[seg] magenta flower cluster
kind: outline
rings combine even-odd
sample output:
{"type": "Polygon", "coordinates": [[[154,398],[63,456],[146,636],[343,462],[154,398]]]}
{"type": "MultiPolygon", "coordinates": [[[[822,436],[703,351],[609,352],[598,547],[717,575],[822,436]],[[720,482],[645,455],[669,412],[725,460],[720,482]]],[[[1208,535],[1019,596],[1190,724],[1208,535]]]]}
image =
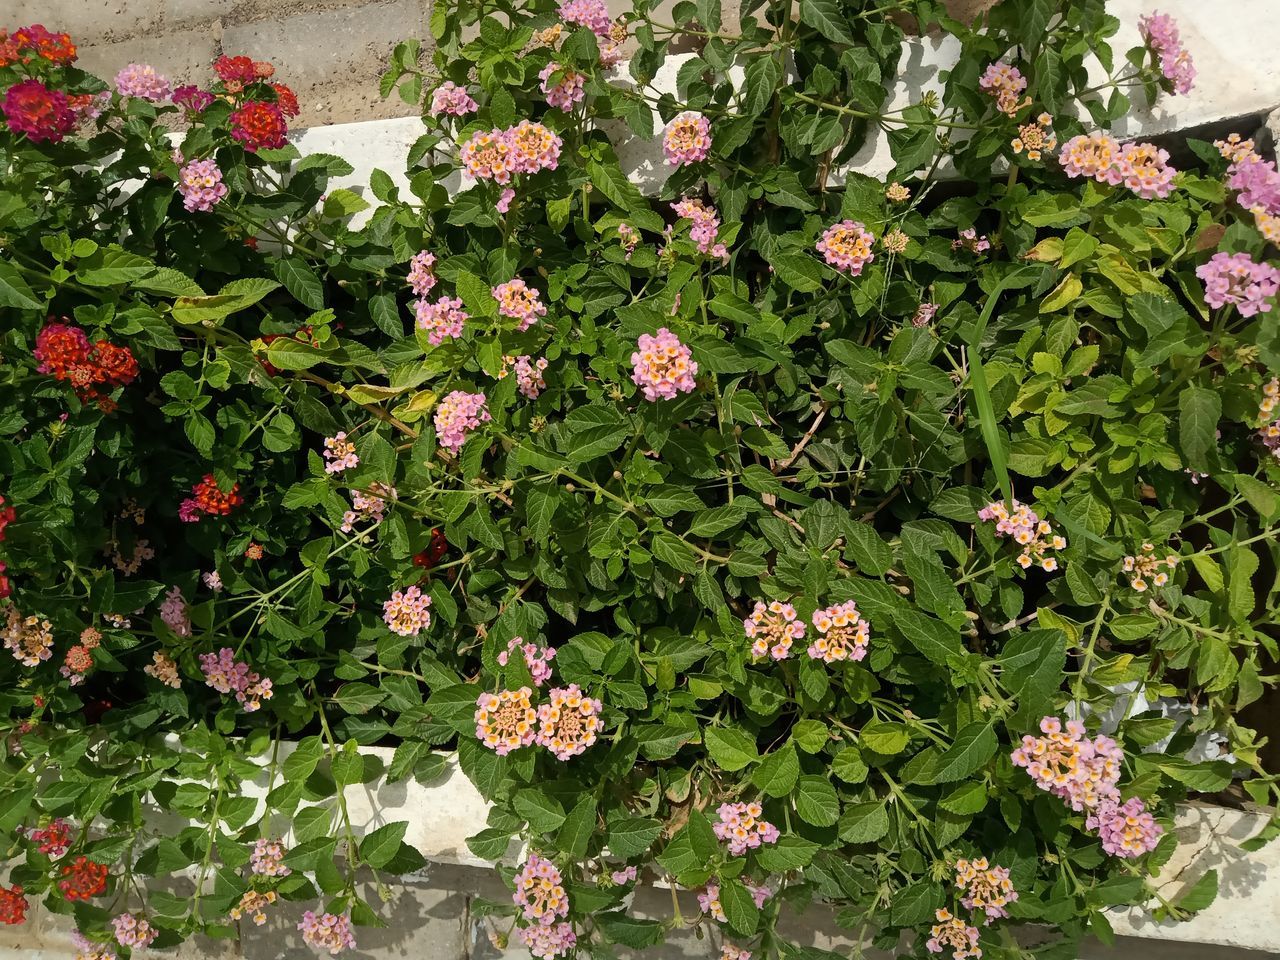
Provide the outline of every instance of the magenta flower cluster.
{"type": "Polygon", "coordinates": [[[585,76],[553,61],[547,64],[539,74],[541,84],[540,88],[546,96],[549,105],[566,113],[571,112],[574,106],[585,98],[585,76]],[[553,77],[558,74],[560,79],[553,81],[553,77]]]}
{"type": "Polygon", "coordinates": [[[559,9],[561,19],[567,23],[584,27],[592,31],[598,37],[608,37],[611,25],[610,15],[604,0],[562,0],[559,9]]]}
{"type": "Polygon", "coordinates": [[[696,244],[698,249],[702,254],[718,259],[727,261],[729,257],[725,244],[717,242],[719,228],[721,223],[715,207],[699,199],[684,198],[670,205],[678,217],[690,220],[690,237],[696,244]]]}
{"type": "Polygon", "coordinates": [[[511,653],[520,650],[535,686],[540,687],[552,677],[551,660],[555,657],[556,649],[550,646],[542,647],[534,643],[524,641],[522,637],[516,636],[509,641],[507,649],[499,652],[496,659],[500,666],[507,666],[511,653]]]}
{"type": "Polygon", "coordinates": [[[1206,304],[1213,308],[1235,305],[1242,316],[1247,317],[1271,311],[1273,305],[1270,301],[1280,289],[1280,271],[1266,262],[1255,262],[1246,252],[1233,253],[1219,252],[1196,270],[1196,275],[1204,282],[1206,304]]]}
{"type": "Polygon", "coordinates": [[[1123,185],[1144,199],[1165,198],[1171,193],[1177,171],[1168,164],[1169,154],[1164,150],[1150,143],[1132,143],[1122,146],[1108,134],[1096,133],[1089,135],[1078,135],[1064,143],[1058,155],[1059,162],[1069,178],[1088,177],[1098,182],[1113,185],[1123,185]]]}
{"type": "Polygon", "coordinates": [[[245,712],[254,712],[260,709],[262,700],[270,699],[273,694],[271,679],[262,677],[245,663],[236,661],[234,650],[225,646],[216,653],[204,653],[199,656],[200,665],[206,684],[222,694],[233,693],[245,712]]]}
{"type": "Polygon", "coordinates": [[[208,212],[228,194],[228,188],[223,182],[221,170],[213,159],[192,160],[180,169],[177,187],[183,198],[184,209],[191,212],[208,212]]]}
{"type": "Polygon", "coordinates": [[[548,366],[548,361],[544,358],[538,358],[535,362],[529,355],[523,355],[514,359],[514,371],[519,392],[528,399],[533,400],[537,398],[547,385],[543,375],[548,366]]]}
{"type": "Polygon", "coordinates": [[[1256,214],[1259,210],[1270,216],[1280,215],[1280,175],[1274,162],[1265,160],[1250,150],[1234,160],[1228,170],[1226,185],[1236,192],[1236,199],[1240,206],[1256,214]]]}
{"type": "Polygon", "coordinates": [[[120,70],[115,77],[115,86],[118,93],[122,96],[140,98],[155,102],[169,99],[171,91],[169,81],[161,75],[150,65],[131,63],[120,70]]]}
{"type": "Polygon", "coordinates": [[[205,91],[194,85],[184,85],[178,87],[173,91],[172,98],[173,103],[193,113],[201,113],[213,103],[215,98],[212,93],[205,91]]]}
{"type": "Polygon", "coordinates": [[[646,400],[652,402],[662,399],[673,399],[680,393],[691,393],[696,387],[695,377],[698,371],[698,364],[692,360],[692,350],[685,345],[667,327],[660,327],[655,335],[643,334],[638,338],[637,349],[631,356],[633,367],[632,381],[640,387],[646,400]]]}
{"type": "Polygon", "coordinates": [[[437,283],[437,278],[434,272],[434,267],[437,261],[436,256],[428,251],[424,250],[414,255],[411,259],[407,277],[407,281],[416,297],[426,297],[437,283]]]}
{"type": "Polygon", "coordinates": [[[155,939],[159,931],[141,914],[124,913],[112,918],[112,923],[115,939],[120,945],[133,948],[144,948],[149,946],[155,939]]]}
{"type": "Polygon", "coordinates": [[[302,934],[303,941],[315,950],[336,956],[345,949],[355,949],[356,943],[349,918],[328,913],[319,915],[309,910],[304,913],[301,921],[297,924],[297,928],[302,934]]]}
{"type": "Polygon", "coordinates": [[[192,632],[189,606],[179,587],[175,586],[167,593],[159,608],[159,614],[162,620],[174,634],[180,637],[190,636],[192,632]]]}
{"type": "Polygon", "coordinates": [[[433,92],[429,113],[433,116],[447,115],[458,117],[466,116],[478,110],[478,104],[470,95],[465,87],[461,87],[450,81],[446,81],[433,92]]]}
{"type": "Polygon", "coordinates": [[[1188,94],[1192,88],[1196,72],[1191,56],[1182,44],[1176,22],[1168,14],[1153,13],[1139,18],[1138,23],[1139,31],[1147,47],[1156,55],[1163,75],[1177,94],[1188,94]]]}
{"type": "Polygon", "coordinates": [[[491,288],[492,296],[498,301],[500,314],[505,317],[518,320],[517,331],[524,332],[547,314],[547,306],[541,302],[539,291],[529,286],[523,279],[516,278],[491,288]]]}
{"type": "Polygon", "coordinates": [[[1085,737],[1085,726],[1078,721],[1068,721],[1065,727],[1057,717],[1044,717],[1040,724],[1042,736],[1024,735],[1021,746],[1010,754],[1014,765],[1026,769],[1039,788],[1063,799],[1076,811],[1088,811],[1086,828],[1098,831],[1106,852],[1114,856],[1136,857],[1154,848],[1163,830],[1145,810],[1145,804],[1137,797],[1121,803],[1118,784],[1124,754],[1113,739],[1100,734],[1091,740],[1085,737]]]}
{"type": "Polygon", "coordinates": [[[702,161],[708,156],[712,143],[710,131],[710,123],[704,115],[695,111],[684,111],[673,118],[664,131],[663,147],[666,163],[677,167],[688,166],[702,161]]]}
{"type": "Polygon", "coordinates": [[[776,826],[762,819],[763,812],[759,803],[723,803],[717,811],[719,822],[713,824],[713,830],[718,839],[727,843],[730,854],[734,856],[743,856],[748,850],[757,848],[764,844],[775,844],[781,834],[776,826]]]}
{"type": "Polygon", "coordinates": [[[432,599],[429,595],[423,593],[417,585],[412,585],[401,591],[394,591],[390,597],[383,605],[383,621],[391,631],[402,636],[417,636],[420,632],[429,628],[432,621],[430,610],[432,599]]]}
{"type": "Polygon", "coordinates": [[[415,300],[414,307],[417,327],[426,332],[428,344],[436,347],[447,339],[456,339],[461,337],[469,314],[462,309],[462,299],[443,296],[435,304],[423,299],[415,300]]]}
{"type": "Polygon", "coordinates": [[[874,260],[873,248],[876,237],[860,222],[846,219],[827,228],[815,245],[818,252],[822,254],[827,264],[854,277],[859,276],[866,265],[874,260]]]}
{"type": "Polygon", "coordinates": [[[438,406],[433,417],[439,445],[455,455],[459,451],[470,433],[491,419],[484,394],[456,390],[449,393],[438,406]]]}

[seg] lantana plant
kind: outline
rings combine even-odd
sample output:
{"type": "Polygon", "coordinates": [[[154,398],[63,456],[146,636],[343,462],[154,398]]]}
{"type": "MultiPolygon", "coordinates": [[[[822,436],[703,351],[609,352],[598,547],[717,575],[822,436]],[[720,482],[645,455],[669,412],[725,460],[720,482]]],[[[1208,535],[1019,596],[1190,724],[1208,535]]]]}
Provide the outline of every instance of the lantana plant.
{"type": "MultiPolygon", "coordinates": [[[[933,1],[765,0],[726,24],[718,0],[610,12],[601,0],[436,2],[430,55],[416,39],[397,46],[381,87],[421,110],[424,129],[403,164],[351,189],[351,163],[288,143],[299,101],[268,63],[222,55],[206,88],[133,63],[108,83],[77,69],[74,39],[34,25],[0,33],[0,679],[0,837],[5,845],[0,923],[23,924],[36,904],[73,918],[80,957],[108,960],[198,935],[256,937],[285,926],[322,954],[357,948],[393,875],[423,865],[401,820],[358,834],[346,790],[413,779],[429,789],[455,760],[492,808],[471,852],[498,863],[512,897],[480,905],[496,943],[524,943],[534,957],[610,957],[694,926],[726,960],[824,957],[780,932],[780,917],[830,908],[851,939],[915,957],[1067,957],[1086,933],[1110,940],[1109,908],[1138,903],[1176,920],[1213,901],[1213,871],[1172,892],[1153,879],[1174,853],[1176,805],[1191,798],[1274,804],[1279,789],[1248,716],[1276,687],[1280,352],[1275,315],[1280,174],[1252,141],[1123,142],[1106,131],[1137,104],[1195,94],[1194,55],[1166,14],[1131,23],[1142,41],[1117,61],[1110,42],[1122,26],[1101,1],[1005,0],[968,25],[933,1]],[[959,55],[936,88],[902,109],[886,105],[914,34],[948,32],[959,55]],[[670,917],[635,914],[631,888],[660,880],[673,892],[670,917]],[[858,163],[871,137],[886,139],[894,168],[873,178],[858,163]],[[1020,925],[1042,927],[1033,949],[1013,939],[1020,925]],[[649,150],[637,179],[619,160],[649,150]]],[[[1280,834],[1275,817],[1245,848],[1280,834]]]]}

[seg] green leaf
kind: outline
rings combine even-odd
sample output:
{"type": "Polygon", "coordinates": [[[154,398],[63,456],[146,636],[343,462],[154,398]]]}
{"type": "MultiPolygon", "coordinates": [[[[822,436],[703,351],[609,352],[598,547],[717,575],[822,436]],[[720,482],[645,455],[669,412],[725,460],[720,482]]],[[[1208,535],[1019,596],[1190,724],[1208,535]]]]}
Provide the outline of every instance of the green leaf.
{"type": "Polygon", "coordinates": [[[799,778],[794,794],[795,806],[797,812],[802,819],[815,826],[829,826],[836,823],[840,816],[840,804],[835,789],[826,777],[811,775],[807,775],[799,778]]]}
{"type": "Polygon", "coordinates": [[[386,693],[378,688],[364,683],[346,683],[338,690],[334,698],[339,705],[349,714],[362,714],[366,713],[385,699],[386,693]]]}
{"type": "Polygon", "coordinates": [[[752,774],[751,780],[762,792],[771,797],[781,797],[790,793],[796,784],[800,771],[799,759],[794,745],[789,742],[773,753],[766,755],[752,774]]]}
{"type": "Polygon", "coordinates": [[[1185,891],[1176,901],[1176,905],[1179,909],[1190,912],[1196,912],[1209,906],[1216,900],[1219,888],[1219,877],[1216,869],[1210,869],[1185,891]]]}
{"type": "Polygon", "coordinates": [[[755,933],[759,920],[759,911],[751,894],[738,879],[725,879],[720,885],[720,901],[728,926],[741,936],[749,936],[755,933]]]}
{"type": "Polygon", "coordinates": [[[940,621],[912,610],[902,609],[895,614],[894,625],[911,644],[931,662],[947,667],[952,661],[963,658],[964,652],[957,629],[947,626],[940,621]]]}
{"type": "Polygon", "coordinates": [[[838,833],[841,839],[848,843],[859,844],[875,842],[887,834],[890,826],[887,808],[882,800],[849,804],[839,819],[838,833]]]}
{"type": "Polygon", "coordinates": [[[589,794],[582,797],[574,806],[566,818],[557,835],[557,845],[562,852],[575,860],[580,860],[585,857],[591,837],[595,833],[597,804],[594,796],[589,794]]]}
{"type": "Polygon", "coordinates": [[[936,782],[943,783],[965,779],[981,767],[994,755],[998,744],[991,724],[973,723],[962,729],[951,746],[938,759],[934,769],[933,778],[936,782]]]}
{"type": "Polygon", "coordinates": [[[292,295],[305,306],[313,310],[318,310],[324,308],[324,290],[320,280],[305,260],[298,257],[292,257],[275,262],[274,273],[292,295]]]}
{"type": "Polygon", "coordinates": [[[513,804],[515,811],[529,823],[531,829],[538,833],[547,833],[554,832],[564,823],[566,816],[560,803],[539,788],[526,788],[515,793],[513,804]]]}
{"type": "Polygon", "coordinates": [[[756,57],[750,61],[745,70],[744,99],[744,107],[746,115],[759,115],[769,106],[781,75],[781,68],[771,52],[756,57]]]}
{"type": "Polygon", "coordinates": [[[380,827],[364,837],[359,846],[360,856],[364,862],[376,868],[385,867],[397,853],[409,825],[407,821],[396,821],[380,827]]]}
{"type": "Polygon", "coordinates": [[[800,18],[803,23],[815,29],[827,39],[836,43],[852,45],[856,42],[849,30],[847,22],[835,0],[800,0],[800,18]]]}
{"type": "Polygon", "coordinates": [[[625,859],[630,859],[650,850],[655,841],[661,836],[663,829],[661,822],[650,818],[628,817],[609,820],[607,837],[609,850],[615,855],[625,859]]]}
{"type": "Polygon", "coordinates": [[[14,265],[5,260],[0,260],[0,306],[11,307],[20,309],[43,310],[44,304],[42,300],[38,300],[33,292],[14,265]]]}
{"type": "Polygon", "coordinates": [[[1179,442],[1189,467],[1200,472],[1209,472],[1211,468],[1210,455],[1217,448],[1216,431],[1222,412],[1221,394],[1217,391],[1195,386],[1184,388],[1179,398],[1179,442]]]}
{"type": "Polygon", "coordinates": [[[720,768],[728,772],[734,772],[740,770],[759,759],[758,749],[754,738],[740,730],[733,728],[709,727],[704,734],[704,742],[711,757],[720,768]]]}

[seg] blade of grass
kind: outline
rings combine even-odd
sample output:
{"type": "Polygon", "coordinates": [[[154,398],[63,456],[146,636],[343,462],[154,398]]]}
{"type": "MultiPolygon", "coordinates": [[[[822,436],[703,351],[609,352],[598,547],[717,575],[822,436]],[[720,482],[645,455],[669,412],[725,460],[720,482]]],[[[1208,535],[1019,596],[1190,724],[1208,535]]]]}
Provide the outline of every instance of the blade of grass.
{"type": "Polygon", "coordinates": [[[969,380],[976,404],[981,432],[990,452],[991,461],[1003,496],[1009,509],[1013,510],[1013,493],[1008,468],[1008,452],[998,429],[998,422],[981,357],[981,343],[1000,296],[1005,290],[1020,283],[1028,270],[1016,270],[1001,279],[992,290],[981,313],[968,338],[970,373],[969,380]]]}

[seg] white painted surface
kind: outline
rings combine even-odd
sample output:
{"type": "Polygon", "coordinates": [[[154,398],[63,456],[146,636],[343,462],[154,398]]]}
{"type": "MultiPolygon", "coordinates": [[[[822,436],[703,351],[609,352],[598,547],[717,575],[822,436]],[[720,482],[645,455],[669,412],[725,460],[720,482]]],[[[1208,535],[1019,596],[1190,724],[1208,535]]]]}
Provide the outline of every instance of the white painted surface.
{"type": "MultiPolygon", "coordinates": [[[[1135,108],[1114,126],[1114,133],[1126,139],[1163,134],[1253,114],[1265,114],[1280,105],[1280,0],[1120,0],[1109,0],[1108,9],[1123,25],[1111,42],[1118,70],[1125,70],[1124,51],[1140,43],[1136,20],[1154,5],[1177,18],[1185,45],[1192,53],[1198,73],[1194,90],[1186,96],[1162,96],[1154,108],[1148,109],[1141,91],[1131,91],[1135,108]]],[[[411,144],[427,130],[418,117],[313,127],[290,137],[303,153],[327,152],[342,156],[355,167],[355,172],[332,183],[364,192],[373,168],[384,169],[409,196],[403,161],[411,144]]],[[[927,91],[942,92],[939,74],[953,66],[960,46],[952,37],[913,38],[905,42],[899,80],[892,86],[885,109],[891,112],[919,101],[927,91]]],[[[658,194],[672,170],[663,163],[659,136],[650,141],[635,140],[620,122],[611,122],[607,127],[627,176],[646,194],[658,194]]],[[[875,132],[845,168],[833,170],[828,183],[838,186],[849,169],[882,179],[894,166],[886,133],[875,132]]],[[[653,83],[658,90],[675,94],[677,71],[693,54],[668,56],[653,83]]],[[[614,83],[629,84],[625,63],[614,72],[614,83]]],[[[1095,83],[1107,77],[1095,61],[1090,74],[1095,83]]],[[[367,218],[367,212],[356,217],[357,225],[367,218]]]]}

